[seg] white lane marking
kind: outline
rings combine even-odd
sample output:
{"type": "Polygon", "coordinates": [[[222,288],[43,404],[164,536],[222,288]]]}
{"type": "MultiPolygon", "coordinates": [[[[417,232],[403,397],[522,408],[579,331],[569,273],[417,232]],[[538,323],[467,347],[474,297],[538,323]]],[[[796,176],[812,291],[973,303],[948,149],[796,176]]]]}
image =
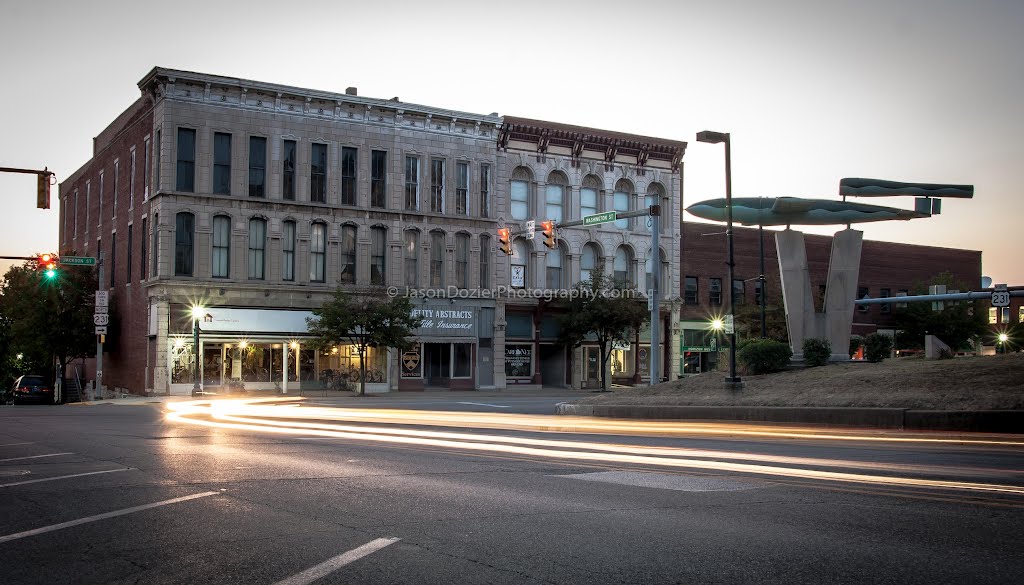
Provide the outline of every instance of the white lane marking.
{"type": "Polygon", "coordinates": [[[380,538],[320,563],[286,579],[277,582],[273,585],[307,585],[363,557],[373,553],[400,540],[399,538],[380,538]]]}
{"type": "Polygon", "coordinates": [[[44,482],[52,481],[71,478],[116,472],[132,470],[134,468],[123,468],[121,469],[117,469],[91,472],[69,475],[59,476],[25,481],[5,484],[0,484],[0,488],[44,482]]]}
{"type": "Polygon", "coordinates": [[[29,456],[10,458],[4,459],[0,459],[0,462],[4,462],[20,460],[38,458],[52,457],[57,456],[75,454],[71,452],[63,452],[61,453],[47,454],[43,455],[29,456]]]}
{"type": "Polygon", "coordinates": [[[58,530],[100,520],[124,515],[157,507],[209,496],[218,494],[219,492],[208,491],[201,493],[133,507],[78,519],[62,523],[0,537],[0,543],[58,530]]]}
{"type": "Polygon", "coordinates": [[[18,443],[17,443],[0,444],[0,447],[23,445],[34,444],[30,442],[20,442],[18,443]]]}
{"type": "Polygon", "coordinates": [[[497,408],[510,408],[506,405],[500,405],[484,403],[472,402],[457,402],[457,404],[470,405],[485,406],[497,408]]]}

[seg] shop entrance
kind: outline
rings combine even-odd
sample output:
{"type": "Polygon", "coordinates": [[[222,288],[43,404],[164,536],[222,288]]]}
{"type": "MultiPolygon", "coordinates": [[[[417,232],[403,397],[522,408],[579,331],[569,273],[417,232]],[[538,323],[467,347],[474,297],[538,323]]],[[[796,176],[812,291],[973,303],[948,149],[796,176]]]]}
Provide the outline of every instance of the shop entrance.
{"type": "Polygon", "coordinates": [[[541,380],[543,385],[548,386],[565,386],[566,357],[564,347],[560,345],[540,344],[540,358],[541,380]]]}
{"type": "Polygon", "coordinates": [[[584,363],[582,385],[586,388],[600,388],[600,348],[593,346],[584,346],[584,363]]]}
{"type": "Polygon", "coordinates": [[[427,386],[447,386],[451,377],[451,348],[450,344],[430,343],[424,343],[424,355],[425,367],[424,371],[425,381],[427,386]]]}

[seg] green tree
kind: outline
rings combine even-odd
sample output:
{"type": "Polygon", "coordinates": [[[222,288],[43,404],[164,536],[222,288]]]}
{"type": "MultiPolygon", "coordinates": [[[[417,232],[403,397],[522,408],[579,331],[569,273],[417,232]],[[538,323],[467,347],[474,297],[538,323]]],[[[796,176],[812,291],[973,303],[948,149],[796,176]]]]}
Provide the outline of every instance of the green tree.
{"type": "Polygon", "coordinates": [[[14,266],[5,274],[3,286],[0,290],[0,319],[5,329],[7,346],[4,358],[9,363],[14,354],[22,354],[22,369],[29,367],[40,368],[39,374],[48,375],[50,366],[55,360],[58,364],[61,387],[65,387],[65,373],[67,364],[76,359],[93,356],[95,352],[95,338],[92,317],[97,276],[91,267],[61,267],[54,278],[47,278],[39,271],[35,261],[29,261],[21,266],[14,266]]]}
{"type": "MultiPolygon", "coordinates": [[[[974,339],[989,332],[987,321],[987,307],[983,301],[945,301],[943,310],[933,310],[931,302],[908,302],[904,308],[897,309],[896,322],[902,333],[899,337],[902,345],[912,347],[923,347],[925,336],[929,334],[936,336],[954,350],[970,349],[974,339]]],[[[928,294],[928,284],[945,284],[949,289],[970,290],[970,286],[964,283],[955,283],[950,272],[944,272],[931,279],[927,284],[919,283],[912,294],[917,295],[928,294]]]]}
{"type": "Polygon", "coordinates": [[[309,331],[315,338],[313,345],[322,348],[345,344],[355,347],[360,359],[360,381],[358,395],[365,395],[366,365],[365,357],[368,348],[394,348],[405,351],[413,345],[409,338],[421,324],[421,318],[412,316],[412,306],[408,298],[400,297],[384,300],[377,297],[358,296],[338,289],[331,300],[313,311],[314,317],[307,319],[309,331]]]}
{"type": "Polygon", "coordinates": [[[630,339],[650,318],[646,303],[638,300],[636,290],[619,286],[610,278],[599,271],[592,271],[590,280],[576,284],[571,298],[564,304],[565,312],[559,317],[560,333],[560,342],[574,349],[581,346],[592,337],[599,345],[601,365],[601,385],[603,390],[608,390],[607,363],[610,357],[610,345],[614,342],[628,343],[630,339]]]}
{"type": "MultiPolygon", "coordinates": [[[[737,305],[734,309],[736,333],[739,339],[756,339],[761,337],[760,314],[760,305],[755,302],[747,302],[737,305]]],[[[773,296],[769,295],[765,309],[767,338],[788,343],[788,331],[784,307],[781,295],[773,296]]]]}

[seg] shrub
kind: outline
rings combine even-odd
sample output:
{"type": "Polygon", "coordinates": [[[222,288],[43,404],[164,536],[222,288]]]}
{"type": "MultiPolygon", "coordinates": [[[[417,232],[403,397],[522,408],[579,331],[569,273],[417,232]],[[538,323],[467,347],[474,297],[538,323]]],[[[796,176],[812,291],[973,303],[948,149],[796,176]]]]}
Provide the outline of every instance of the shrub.
{"type": "Polygon", "coordinates": [[[831,355],[831,348],[830,343],[827,339],[813,338],[806,338],[803,343],[803,353],[805,361],[808,366],[814,367],[826,365],[831,355]]]}
{"type": "Polygon", "coordinates": [[[889,336],[877,333],[872,333],[865,338],[865,356],[868,361],[873,363],[877,363],[882,361],[889,356],[892,348],[892,340],[889,336]]]}
{"type": "Polygon", "coordinates": [[[753,374],[763,374],[783,370],[789,363],[792,353],[789,345],[778,341],[767,339],[759,339],[746,344],[737,354],[737,358],[747,370],[753,374]]]}
{"type": "Polygon", "coordinates": [[[857,352],[863,344],[863,339],[859,336],[851,336],[849,344],[849,356],[852,358],[857,352]]]}

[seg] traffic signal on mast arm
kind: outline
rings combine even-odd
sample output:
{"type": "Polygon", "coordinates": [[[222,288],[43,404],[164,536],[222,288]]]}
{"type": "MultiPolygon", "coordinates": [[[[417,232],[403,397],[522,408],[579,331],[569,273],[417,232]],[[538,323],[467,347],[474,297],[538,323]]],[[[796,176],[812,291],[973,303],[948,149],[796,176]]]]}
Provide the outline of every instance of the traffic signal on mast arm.
{"type": "Polygon", "coordinates": [[[544,245],[553,250],[557,247],[557,242],[555,222],[550,219],[540,223],[543,229],[544,238],[544,245]]]}
{"type": "Polygon", "coordinates": [[[59,260],[58,256],[55,254],[44,253],[39,255],[37,259],[37,266],[38,270],[42,271],[45,278],[52,279],[57,276],[57,267],[59,260]]]}
{"type": "Polygon", "coordinates": [[[510,238],[510,228],[499,228],[498,231],[500,246],[501,251],[506,254],[509,255],[513,254],[512,250],[510,238]]]}
{"type": "Polygon", "coordinates": [[[45,171],[37,175],[37,209],[50,209],[50,181],[52,173],[51,173],[45,171]]]}

